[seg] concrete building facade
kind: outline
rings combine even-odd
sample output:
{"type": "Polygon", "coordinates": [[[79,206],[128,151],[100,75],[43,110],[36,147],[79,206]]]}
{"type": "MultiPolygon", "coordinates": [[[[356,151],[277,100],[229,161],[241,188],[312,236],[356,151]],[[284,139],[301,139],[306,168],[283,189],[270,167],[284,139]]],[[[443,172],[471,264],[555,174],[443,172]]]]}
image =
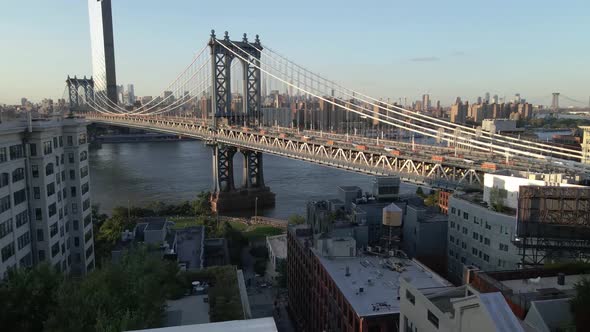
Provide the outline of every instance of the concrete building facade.
{"type": "Polygon", "coordinates": [[[0,248],[2,255],[0,263],[0,276],[4,276],[9,269],[30,266],[34,264],[46,262],[63,272],[82,275],[94,268],[94,245],[92,227],[90,185],[86,123],[75,119],[37,120],[29,123],[23,122],[4,123],[0,125],[0,212],[0,248]]]}

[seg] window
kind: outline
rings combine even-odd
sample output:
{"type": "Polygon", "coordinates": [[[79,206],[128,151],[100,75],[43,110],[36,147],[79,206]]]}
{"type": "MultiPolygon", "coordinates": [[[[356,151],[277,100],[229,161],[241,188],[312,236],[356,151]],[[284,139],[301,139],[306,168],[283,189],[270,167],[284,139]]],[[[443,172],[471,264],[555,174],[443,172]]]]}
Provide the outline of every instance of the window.
{"type": "Polygon", "coordinates": [[[74,153],[68,153],[68,162],[70,163],[74,163],[74,153]]]}
{"type": "Polygon", "coordinates": [[[59,160],[59,156],[56,155],[55,158],[56,162],[56,166],[59,166],[60,164],[59,160]]]}
{"type": "Polygon", "coordinates": [[[53,182],[51,183],[46,186],[47,188],[47,195],[48,197],[54,194],[55,194],[55,183],[53,182]]]}
{"type": "Polygon", "coordinates": [[[465,257],[461,257],[460,261],[461,261],[462,264],[465,264],[466,260],[466,258],[465,257]]]}
{"type": "Polygon", "coordinates": [[[10,195],[8,195],[1,198],[0,199],[0,213],[2,213],[10,209],[11,208],[11,204],[10,195]]]}
{"type": "Polygon", "coordinates": [[[38,165],[33,165],[31,166],[32,174],[32,175],[34,178],[38,178],[39,176],[39,170],[38,165]]]}
{"type": "Polygon", "coordinates": [[[88,174],[88,166],[85,166],[80,169],[80,178],[83,178],[87,176],[88,174]]]}
{"type": "Polygon", "coordinates": [[[7,173],[2,173],[0,176],[0,188],[3,187],[7,186],[9,183],[9,174],[7,173]]]}
{"type": "Polygon", "coordinates": [[[508,246],[509,245],[500,243],[499,245],[499,249],[503,251],[508,251],[508,246]]]}
{"type": "Polygon", "coordinates": [[[85,243],[87,243],[92,237],[92,228],[90,228],[88,232],[85,233],[85,243]]]}
{"type": "Polygon", "coordinates": [[[489,255],[485,254],[483,256],[484,261],[489,262],[489,255]]]}
{"type": "Polygon", "coordinates": [[[462,228],[462,233],[464,234],[468,234],[468,229],[465,227],[462,228]]]}
{"type": "Polygon", "coordinates": [[[485,227],[486,229],[491,230],[491,225],[489,225],[486,221],[485,227]]]}
{"type": "Polygon", "coordinates": [[[58,147],[58,142],[57,137],[53,137],[53,147],[56,148],[58,147]]]}
{"type": "Polygon", "coordinates": [[[69,146],[73,146],[73,136],[67,136],[67,145],[69,146]]]}
{"type": "Polygon", "coordinates": [[[453,230],[455,226],[455,222],[451,221],[450,225],[451,223],[451,227],[453,230]]]}
{"type": "Polygon", "coordinates": [[[33,187],[33,191],[34,199],[40,199],[40,188],[38,187],[33,187]]]}
{"type": "Polygon", "coordinates": [[[47,155],[52,153],[52,148],[51,141],[47,141],[43,142],[43,147],[44,155],[47,155]]]}
{"type": "Polygon", "coordinates": [[[30,156],[35,157],[33,156],[37,156],[37,151],[36,144],[32,143],[29,144],[30,156]]]}
{"type": "Polygon", "coordinates": [[[30,234],[28,230],[27,232],[20,236],[17,240],[17,244],[18,250],[20,250],[22,249],[30,243],[30,234]]]}
{"type": "Polygon", "coordinates": [[[91,245],[86,251],[86,258],[89,258],[93,253],[93,245],[91,245]]]}
{"type": "Polygon", "coordinates": [[[87,140],[87,138],[86,133],[81,133],[78,138],[78,142],[80,145],[85,144],[86,144],[87,140]]]}
{"type": "Polygon", "coordinates": [[[67,188],[63,188],[62,191],[62,195],[65,200],[67,197],[67,188]]]}
{"type": "Polygon", "coordinates": [[[486,237],[485,239],[484,237],[484,244],[489,246],[490,244],[490,239],[486,237]]]}
{"type": "Polygon", "coordinates": [[[71,190],[71,196],[74,197],[76,196],[76,187],[73,187],[72,185],[71,190]]]}
{"type": "Polygon", "coordinates": [[[12,182],[14,183],[25,179],[25,173],[24,168],[16,168],[12,173],[12,182]]]}
{"type": "Polygon", "coordinates": [[[13,160],[21,158],[25,157],[24,156],[24,151],[23,146],[19,144],[20,145],[16,145],[10,146],[9,150],[10,154],[10,159],[13,160]]]}
{"type": "Polygon", "coordinates": [[[462,249],[467,249],[467,245],[466,242],[462,242],[461,245],[462,249]]]}
{"type": "Polygon", "coordinates": [[[477,232],[473,232],[473,237],[476,241],[479,237],[479,236],[477,232]]]}
{"type": "Polygon", "coordinates": [[[14,206],[16,206],[26,201],[26,193],[25,189],[21,189],[13,194],[14,204],[14,206]]]}
{"type": "Polygon", "coordinates": [[[61,180],[64,181],[66,180],[65,174],[65,170],[62,170],[61,175],[61,180]]]}
{"type": "Polygon", "coordinates": [[[45,170],[46,176],[50,175],[54,173],[54,165],[51,163],[50,163],[46,165],[45,170]]]}
{"type": "Polygon", "coordinates": [[[77,205],[76,203],[72,203],[72,213],[76,213],[78,212],[77,205]]]}
{"type": "Polygon", "coordinates": [[[40,250],[39,249],[38,254],[39,261],[44,261],[45,259],[45,252],[44,250],[40,250]]]}
{"type": "Polygon", "coordinates": [[[42,229],[37,229],[37,241],[44,241],[44,234],[42,229]]]}
{"type": "Polygon", "coordinates": [[[52,257],[54,257],[58,254],[60,250],[59,245],[59,243],[55,243],[51,248],[51,253],[52,257]]]}
{"type": "Polygon", "coordinates": [[[474,247],[472,249],[472,254],[476,256],[477,256],[478,252],[478,249],[474,247]]]}
{"type": "Polygon", "coordinates": [[[450,242],[453,243],[454,243],[454,236],[451,235],[450,238],[450,242]]]}
{"type": "Polygon", "coordinates": [[[75,178],[75,172],[74,170],[70,170],[69,172],[70,178],[70,180],[75,180],[76,176],[75,178]]]}
{"type": "Polygon", "coordinates": [[[83,195],[89,191],[89,183],[86,183],[82,185],[81,188],[82,195],[83,195]]]}
{"type": "Polygon", "coordinates": [[[451,209],[451,213],[454,214],[455,214],[456,211],[455,207],[452,207],[451,209]]]}
{"type": "Polygon", "coordinates": [[[475,224],[479,224],[479,223],[476,216],[473,217],[473,221],[475,224]]]}
{"type": "Polygon", "coordinates": [[[77,220],[73,220],[73,228],[74,230],[78,230],[79,228],[79,221],[77,220]]]}
{"type": "Polygon", "coordinates": [[[61,191],[56,192],[58,193],[58,202],[61,202],[62,198],[62,196],[61,191]]]}
{"type": "Polygon", "coordinates": [[[469,218],[469,214],[467,212],[463,212],[463,219],[468,220],[469,218]]]}
{"type": "Polygon", "coordinates": [[[0,147],[0,162],[6,162],[8,160],[7,157],[7,152],[6,147],[2,147],[1,149],[0,147]]]}
{"type": "Polygon", "coordinates": [[[59,136],[59,147],[63,147],[63,136],[59,136]]]}
{"type": "Polygon", "coordinates": [[[12,233],[13,229],[12,218],[0,223],[0,239],[4,238],[7,235],[11,233],[12,233]]]}
{"type": "Polygon", "coordinates": [[[16,218],[16,227],[18,228],[28,223],[28,210],[26,210],[16,215],[15,220],[16,218]]]}
{"type": "Polygon", "coordinates": [[[88,214],[84,219],[84,225],[85,227],[89,225],[90,224],[92,220],[91,218],[91,214],[88,214]]]}
{"type": "Polygon", "coordinates": [[[80,154],[80,162],[87,160],[88,156],[87,152],[86,151],[82,151],[80,154]]]}
{"type": "Polygon", "coordinates": [[[79,247],[80,244],[79,237],[75,237],[74,240],[74,245],[75,247],[79,247]]]}
{"type": "Polygon", "coordinates": [[[50,237],[53,238],[58,232],[58,225],[56,221],[55,223],[50,226],[50,237]]]}
{"type": "Polygon", "coordinates": [[[42,220],[42,212],[41,208],[36,208],[35,210],[35,214],[36,218],[35,219],[39,221],[42,220]]]}
{"type": "Polygon", "coordinates": [[[57,213],[56,203],[51,203],[53,204],[49,205],[48,209],[49,217],[51,217],[57,213]]]}
{"type": "Polygon", "coordinates": [[[83,211],[85,211],[89,209],[90,207],[90,199],[87,199],[83,201],[83,211]]]}
{"type": "Polygon", "coordinates": [[[439,320],[429,309],[427,315],[428,321],[430,321],[437,329],[439,326],[439,320]]]}
{"type": "Polygon", "coordinates": [[[2,248],[1,253],[2,258],[2,262],[4,262],[13,256],[15,252],[14,243],[11,243],[2,248]]]}
{"type": "Polygon", "coordinates": [[[407,299],[413,304],[415,304],[415,297],[410,291],[406,289],[406,299],[407,299]]]}

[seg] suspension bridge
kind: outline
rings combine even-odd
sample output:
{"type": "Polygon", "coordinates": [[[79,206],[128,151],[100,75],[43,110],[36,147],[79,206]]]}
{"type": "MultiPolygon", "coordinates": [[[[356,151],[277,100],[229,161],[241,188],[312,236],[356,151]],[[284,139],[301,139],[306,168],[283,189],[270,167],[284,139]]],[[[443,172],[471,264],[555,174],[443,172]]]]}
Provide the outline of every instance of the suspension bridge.
{"type": "Polygon", "coordinates": [[[262,43],[257,35],[254,41],[249,41],[245,33],[240,41],[231,40],[227,32],[219,39],[212,30],[208,43],[196,55],[190,64],[163,90],[161,95],[140,105],[122,105],[107,92],[107,83],[105,77],[83,78],[68,78],[66,82],[71,110],[74,115],[84,117],[91,122],[168,133],[201,139],[212,147],[213,165],[213,207],[219,211],[249,207],[260,199],[262,205],[274,204],[274,195],[264,183],[262,156],[266,153],[361,173],[376,175],[399,175],[403,181],[447,189],[483,187],[483,174],[504,169],[535,172],[552,172],[584,177],[590,176],[590,165],[582,164],[583,152],[571,148],[494,133],[409,110],[395,103],[384,102],[361,92],[350,89],[309,70],[262,43]],[[243,184],[235,185],[233,158],[238,151],[244,155],[243,184]],[[428,143],[403,140],[404,134],[423,138],[428,143]],[[281,123],[269,121],[271,111],[280,113],[281,123]]]}

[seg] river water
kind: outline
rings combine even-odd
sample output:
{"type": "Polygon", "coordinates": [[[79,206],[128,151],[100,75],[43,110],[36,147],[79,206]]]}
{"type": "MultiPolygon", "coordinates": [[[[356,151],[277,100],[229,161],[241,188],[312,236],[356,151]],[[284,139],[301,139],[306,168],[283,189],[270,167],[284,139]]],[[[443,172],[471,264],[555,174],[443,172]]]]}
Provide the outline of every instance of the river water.
{"type": "MultiPolygon", "coordinates": [[[[199,192],[209,190],[212,182],[212,151],[202,141],[175,141],[173,142],[154,142],[103,144],[100,149],[90,149],[90,167],[93,204],[100,204],[100,212],[109,213],[116,206],[127,206],[128,202],[132,205],[142,206],[154,201],[162,201],[168,203],[178,203],[185,200],[193,200],[199,192]]],[[[337,185],[356,185],[369,192],[372,186],[372,177],[295,160],[264,154],[264,172],[265,182],[276,195],[276,207],[258,213],[269,217],[286,218],[293,214],[305,215],[306,201],[333,198],[337,193],[337,185]]],[[[243,161],[241,154],[236,154],[234,162],[236,184],[241,184],[241,172],[243,161]]],[[[402,184],[401,193],[415,192],[415,186],[402,184]]]]}

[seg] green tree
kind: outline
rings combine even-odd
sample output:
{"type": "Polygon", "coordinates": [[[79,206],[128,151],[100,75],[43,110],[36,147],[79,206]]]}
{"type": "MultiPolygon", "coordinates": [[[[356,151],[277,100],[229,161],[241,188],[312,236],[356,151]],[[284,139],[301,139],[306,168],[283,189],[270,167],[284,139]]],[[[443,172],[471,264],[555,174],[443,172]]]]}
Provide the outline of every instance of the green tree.
{"type": "Polygon", "coordinates": [[[292,214],[294,215],[289,216],[288,221],[289,224],[297,225],[300,224],[304,224],[306,221],[304,217],[300,215],[296,214],[292,214]]]}
{"type": "Polygon", "coordinates": [[[57,304],[55,291],[61,283],[63,276],[52,267],[47,264],[42,264],[32,269],[20,269],[10,272],[6,280],[0,285],[0,325],[3,331],[43,331],[45,323],[57,304]]]}
{"type": "Polygon", "coordinates": [[[575,322],[577,331],[590,331],[590,279],[584,278],[575,285],[576,295],[570,302],[570,309],[574,317],[575,322]]]}
{"type": "Polygon", "coordinates": [[[419,187],[416,190],[416,194],[421,197],[424,197],[424,192],[421,186],[417,186],[419,187]]]}
{"type": "Polygon", "coordinates": [[[210,192],[206,192],[204,191],[200,193],[199,193],[196,200],[192,202],[194,214],[197,215],[211,215],[212,211],[211,212],[210,197],[210,192]]]}

